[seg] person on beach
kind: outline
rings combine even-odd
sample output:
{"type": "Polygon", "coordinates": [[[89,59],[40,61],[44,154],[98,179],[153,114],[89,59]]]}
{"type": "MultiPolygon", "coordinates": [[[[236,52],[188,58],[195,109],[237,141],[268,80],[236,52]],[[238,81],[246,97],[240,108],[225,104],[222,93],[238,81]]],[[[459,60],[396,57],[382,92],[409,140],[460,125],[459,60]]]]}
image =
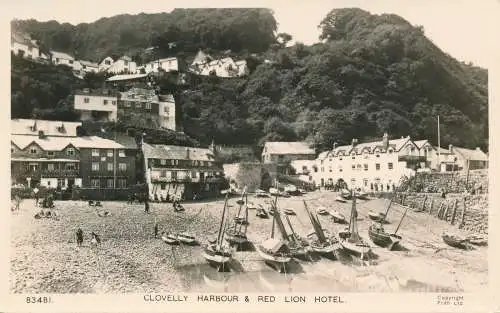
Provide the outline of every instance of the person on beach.
{"type": "Polygon", "coordinates": [[[77,233],[76,231],[76,236],[77,246],[81,247],[83,243],[83,232],[81,228],[78,228],[77,233]]]}
{"type": "Polygon", "coordinates": [[[156,221],[154,228],[154,237],[155,239],[158,238],[159,227],[157,222],[156,221]]]}
{"type": "Polygon", "coordinates": [[[92,238],[91,242],[96,245],[100,245],[101,241],[100,238],[101,237],[94,232],[91,232],[92,238]]]}
{"type": "Polygon", "coordinates": [[[39,190],[35,185],[35,188],[33,190],[35,201],[35,206],[38,207],[39,197],[39,190]]]}

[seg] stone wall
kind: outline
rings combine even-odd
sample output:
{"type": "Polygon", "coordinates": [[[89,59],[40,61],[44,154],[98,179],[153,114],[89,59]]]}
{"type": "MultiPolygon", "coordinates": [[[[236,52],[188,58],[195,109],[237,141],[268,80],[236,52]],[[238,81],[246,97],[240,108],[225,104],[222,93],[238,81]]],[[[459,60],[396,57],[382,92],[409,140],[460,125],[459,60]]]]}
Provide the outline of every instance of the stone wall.
{"type": "Polygon", "coordinates": [[[416,211],[422,211],[422,214],[430,214],[435,217],[447,221],[461,229],[481,234],[488,234],[488,199],[487,194],[478,194],[474,195],[466,194],[447,194],[446,198],[442,198],[440,194],[432,193],[401,193],[396,197],[395,202],[409,207],[416,211]]]}
{"type": "Polygon", "coordinates": [[[247,187],[247,191],[253,192],[257,189],[260,189],[262,184],[263,178],[267,176],[266,172],[272,180],[276,177],[276,169],[271,166],[263,164],[256,162],[241,162],[243,163],[223,164],[225,176],[230,182],[235,182],[238,188],[242,188],[247,187]]]}
{"type": "Polygon", "coordinates": [[[405,182],[402,190],[413,192],[438,192],[442,189],[447,191],[449,193],[461,193],[465,191],[467,186],[471,189],[474,189],[474,193],[488,193],[488,170],[470,170],[468,180],[467,177],[467,171],[463,171],[439,173],[419,173],[408,181],[405,182]]]}

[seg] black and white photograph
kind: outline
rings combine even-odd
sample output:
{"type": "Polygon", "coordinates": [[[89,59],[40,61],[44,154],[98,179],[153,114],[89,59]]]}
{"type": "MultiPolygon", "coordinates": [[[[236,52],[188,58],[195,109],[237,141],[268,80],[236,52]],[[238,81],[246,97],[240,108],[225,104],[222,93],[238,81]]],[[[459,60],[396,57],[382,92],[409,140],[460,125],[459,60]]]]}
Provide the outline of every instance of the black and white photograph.
{"type": "MultiPolygon", "coordinates": [[[[488,75],[491,44],[481,35],[500,8],[500,2],[490,1],[327,1],[272,1],[242,5],[219,1],[123,1],[65,2],[47,0],[11,2],[10,28],[10,128],[10,186],[8,283],[11,294],[115,294],[208,293],[212,294],[293,293],[489,293],[489,172],[490,148],[488,75]]],[[[299,295],[288,302],[304,302],[299,295]]]]}

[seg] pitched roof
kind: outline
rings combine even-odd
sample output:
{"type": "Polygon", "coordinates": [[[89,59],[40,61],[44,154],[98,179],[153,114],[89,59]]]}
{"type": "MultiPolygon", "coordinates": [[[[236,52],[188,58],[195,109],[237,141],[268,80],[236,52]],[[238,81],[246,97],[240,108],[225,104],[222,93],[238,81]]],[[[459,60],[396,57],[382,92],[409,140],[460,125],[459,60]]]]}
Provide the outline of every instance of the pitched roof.
{"type": "Polygon", "coordinates": [[[469,149],[457,147],[453,147],[452,150],[455,153],[462,155],[465,159],[469,160],[478,161],[488,161],[488,156],[482,151],[478,148],[474,149],[469,149]]]}
{"type": "Polygon", "coordinates": [[[270,154],[281,154],[283,155],[288,154],[315,154],[315,151],[309,147],[309,144],[305,142],[265,142],[265,151],[270,154]]]}
{"type": "Polygon", "coordinates": [[[138,146],[136,141],[134,137],[129,136],[125,134],[121,134],[117,133],[114,137],[114,141],[121,145],[126,149],[138,149],[138,146]]]}
{"type": "Polygon", "coordinates": [[[38,131],[43,131],[45,136],[54,136],[73,137],[77,136],[76,130],[78,126],[82,126],[82,122],[51,121],[45,120],[36,120],[36,126],[36,130],[31,130],[35,123],[35,119],[11,119],[11,134],[16,135],[29,135],[38,136],[38,131]],[[64,125],[64,130],[60,129],[64,125]]]}
{"type": "MultiPolygon", "coordinates": [[[[347,145],[339,146],[332,150],[331,152],[335,155],[341,152],[345,154],[349,154],[353,152],[360,154],[364,149],[368,149],[370,152],[378,148],[384,151],[383,140],[377,140],[375,141],[365,142],[356,144],[354,147],[351,145],[347,145]]],[[[403,137],[399,139],[395,139],[389,140],[389,147],[392,147],[395,151],[399,151],[409,141],[411,141],[409,136],[403,137]]]]}
{"type": "Polygon", "coordinates": [[[78,62],[79,62],[83,65],[91,67],[98,67],[98,64],[93,62],[82,60],[78,60],[78,62]]]}
{"type": "Polygon", "coordinates": [[[426,139],[424,140],[413,141],[418,148],[420,149],[426,144],[430,144],[428,140],[426,139]]]}
{"type": "Polygon", "coordinates": [[[26,135],[11,135],[11,142],[15,144],[19,149],[24,149],[33,143],[35,143],[39,146],[44,150],[49,151],[60,151],[69,145],[73,143],[73,142],[76,137],[48,137],[41,139],[38,137],[26,135]]]}
{"type": "Polygon", "coordinates": [[[22,34],[14,32],[11,32],[11,42],[15,42],[26,45],[29,47],[33,47],[38,48],[38,45],[32,40],[31,40],[30,36],[26,34],[22,34]]]}
{"type": "Polygon", "coordinates": [[[113,90],[103,89],[93,89],[91,90],[77,90],[75,91],[75,95],[86,95],[91,96],[110,97],[117,97],[119,93],[113,90]]]}
{"type": "Polygon", "coordinates": [[[201,148],[197,148],[181,146],[167,145],[152,145],[144,143],[143,147],[144,151],[145,158],[164,159],[189,160],[208,161],[214,161],[215,159],[214,155],[209,149],[201,148]]]}
{"type": "Polygon", "coordinates": [[[87,137],[78,137],[73,139],[72,143],[75,147],[79,148],[83,148],[110,149],[121,149],[125,148],[124,146],[112,140],[106,139],[100,137],[94,136],[89,136],[87,137]]]}
{"type": "Polygon", "coordinates": [[[111,77],[106,80],[108,81],[114,81],[129,80],[142,78],[148,76],[148,74],[124,74],[120,75],[116,75],[111,77]]]}
{"type": "Polygon", "coordinates": [[[50,53],[51,53],[53,58],[65,59],[70,60],[74,60],[74,57],[66,53],[62,52],[55,51],[51,50],[50,53]]]}

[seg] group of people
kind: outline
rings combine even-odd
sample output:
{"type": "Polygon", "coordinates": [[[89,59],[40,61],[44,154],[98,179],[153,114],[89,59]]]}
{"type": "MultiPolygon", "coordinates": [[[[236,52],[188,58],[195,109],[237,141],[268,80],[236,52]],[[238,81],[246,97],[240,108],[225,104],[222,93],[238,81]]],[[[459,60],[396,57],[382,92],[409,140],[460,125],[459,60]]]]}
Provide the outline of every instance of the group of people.
{"type": "MultiPolygon", "coordinates": [[[[80,228],[78,228],[76,232],[76,242],[78,247],[81,247],[83,244],[84,238],[84,234],[82,229],[80,228]]],[[[101,241],[100,236],[96,233],[92,231],[91,234],[91,243],[95,245],[100,245],[101,241]]]]}

